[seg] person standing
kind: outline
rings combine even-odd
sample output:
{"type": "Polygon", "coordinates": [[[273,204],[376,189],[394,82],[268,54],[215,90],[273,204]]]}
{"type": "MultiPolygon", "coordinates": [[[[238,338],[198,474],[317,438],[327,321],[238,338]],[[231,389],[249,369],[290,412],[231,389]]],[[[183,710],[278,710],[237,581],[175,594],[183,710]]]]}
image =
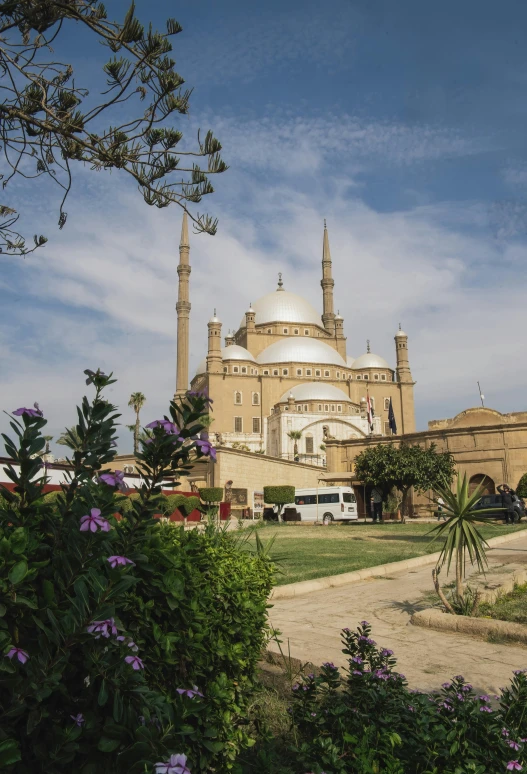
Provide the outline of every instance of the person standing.
{"type": "Polygon", "coordinates": [[[372,508],[373,523],[382,522],[382,501],[383,503],[382,493],[378,488],[373,488],[371,495],[371,504],[372,508]]]}
{"type": "Polygon", "coordinates": [[[436,501],[437,503],[437,520],[440,521],[442,517],[445,522],[447,519],[443,509],[445,504],[443,499],[442,497],[438,497],[436,501]]]}
{"type": "Polygon", "coordinates": [[[506,483],[497,487],[498,491],[501,495],[502,499],[502,505],[505,510],[505,520],[506,524],[513,524],[515,519],[515,514],[514,505],[513,494],[510,488],[506,483]]]}

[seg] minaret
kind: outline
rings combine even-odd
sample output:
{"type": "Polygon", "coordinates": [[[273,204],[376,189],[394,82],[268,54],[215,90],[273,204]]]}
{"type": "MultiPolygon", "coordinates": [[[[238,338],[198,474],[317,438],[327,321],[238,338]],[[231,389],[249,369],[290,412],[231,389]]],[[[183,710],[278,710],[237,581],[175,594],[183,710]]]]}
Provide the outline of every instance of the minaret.
{"type": "Polygon", "coordinates": [[[326,224],[326,220],[324,220],[323,250],[322,263],[322,276],[321,285],[323,292],[323,308],[322,321],[326,330],[333,335],[335,335],[335,320],[333,294],[334,281],[332,277],[332,266],[328,234],[326,224]]]}
{"type": "Polygon", "coordinates": [[[336,346],[338,352],[345,361],[346,359],[346,340],[344,336],[344,318],[340,314],[339,309],[334,319],[335,328],[335,332],[336,346]]]}
{"type": "Polygon", "coordinates": [[[180,397],[185,394],[188,389],[189,375],[189,319],[191,307],[189,300],[189,278],[191,271],[189,260],[190,247],[189,242],[187,214],[185,210],[183,217],[180,244],[179,248],[180,258],[177,269],[178,275],[178,300],[176,304],[177,318],[177,369],[175,397],[180,397]]]}
{"type": "Polygon", "coordinates": [[[212,317],[208,323],[208,351],[206,359],[207,367],[207,373],[222,373],[221,331],[222,325],[216,314],[216,308],[212,317]]]}
{"type": "Polygon", "coordinates": [[[406,434],[415,432],[415,419],[414,398],[413,391],[414,383],[410,368],[408,353],[408,337],[399,324],[399,329],[394,337],[396,350],[396,364],[397,381],[400,394],[400,413],[401,422],[398,428],[398,433],[406,434]]]}

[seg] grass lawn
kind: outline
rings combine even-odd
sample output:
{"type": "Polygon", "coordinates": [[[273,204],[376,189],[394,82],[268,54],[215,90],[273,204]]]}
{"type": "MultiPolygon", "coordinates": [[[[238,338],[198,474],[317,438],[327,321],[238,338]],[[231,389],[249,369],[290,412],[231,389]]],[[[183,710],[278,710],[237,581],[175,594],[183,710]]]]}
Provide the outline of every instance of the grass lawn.
{"type": "MultiPolygon", "coordinates": [[[[435,525],[414,523],[396,524],[347,523],[328,526],[290,526],[286,524],[270,524],[258,530],[259,537],[265,542],[274,535],[275,540],[270,553],[280,569],[276,585],[281,585],[338,574],[415,557],[440,551],[442,543],[438,540],[431,544],[432,537],[428,534],[435,525]]],[[[480,529],[486,539],[527,528],[527,524],[508,526],[501,524],[483,524],[480,529]]],[[[254,543],[254,535],[249,540],[254,543]]]]}
{"type": "Polygon", "coordinates": [[[517,587],[511,592],[498,599],[494,604],[490,605],[489,604],[481,605],[479,613],[479,617],[487,617],[516,623],[527,624],[527,583],[517,587]]]}

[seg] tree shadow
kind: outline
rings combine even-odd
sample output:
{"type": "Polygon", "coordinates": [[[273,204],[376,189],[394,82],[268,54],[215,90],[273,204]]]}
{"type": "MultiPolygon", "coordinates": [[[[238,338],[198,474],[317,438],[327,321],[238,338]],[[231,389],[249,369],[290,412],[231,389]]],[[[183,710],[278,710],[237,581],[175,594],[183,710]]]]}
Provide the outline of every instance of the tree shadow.
{"type": "MultiPolygon", "coordinates": [[[[368,539],[374,540],[393,541],[399,541],[413,543],[431,543],[434,538],[429,535],[416,536],[398,535],[375,535],[368,539]]],[[[440,543],[442,539],[438,538],[435,542],[440,543]]]]}
{"type": "Polygon", "coordinates": [[[402,601],[395,601],[395,600],[385,606],[411,615],[417,612],[432,607],[429,603],[420,600],[412,602],[408,600],[402,601]]]}

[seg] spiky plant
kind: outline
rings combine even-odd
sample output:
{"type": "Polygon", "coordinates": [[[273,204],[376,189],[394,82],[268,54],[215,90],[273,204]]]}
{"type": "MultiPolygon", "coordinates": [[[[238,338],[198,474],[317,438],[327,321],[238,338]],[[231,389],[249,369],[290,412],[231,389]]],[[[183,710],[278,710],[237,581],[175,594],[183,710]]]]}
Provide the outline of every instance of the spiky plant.
{"type": "Polygon", "coordinates": [[[298,440],[300,440],[302,436],[302,431],[298,430],[292,430],[287,433],[287,434],[290,439],[294,441],[294,455],[296,456],[298,453],[298,440]]]}
{"type": "Polygon", "coordinates": [[[448,520],[433,528],[429,534],[434,533],[433,541],[444,536],[445,542],[433,572],[435,588],[442,602],[450,613],[456,612],[447,601],[439,585],[438,576],[445,563],[448,575],[453,560],[455,561],[456,589],[455,593],[457,602],[462,603],[464,593],[463,580],[466,574],[466,565],[467,555],[471,565],[476,565],[480,572],[484,572],[488,564],[486,552],[489,545],[475,524],[486,513],[494,512],[496,508],[473,510],[481,497],[484,489],[484,481],[470,495],[466,473],[462,479],[458,476],[456,492],[452,492],[448,486],[438,487],[435,492],[444,500],[443,510],[448,520]]]}

